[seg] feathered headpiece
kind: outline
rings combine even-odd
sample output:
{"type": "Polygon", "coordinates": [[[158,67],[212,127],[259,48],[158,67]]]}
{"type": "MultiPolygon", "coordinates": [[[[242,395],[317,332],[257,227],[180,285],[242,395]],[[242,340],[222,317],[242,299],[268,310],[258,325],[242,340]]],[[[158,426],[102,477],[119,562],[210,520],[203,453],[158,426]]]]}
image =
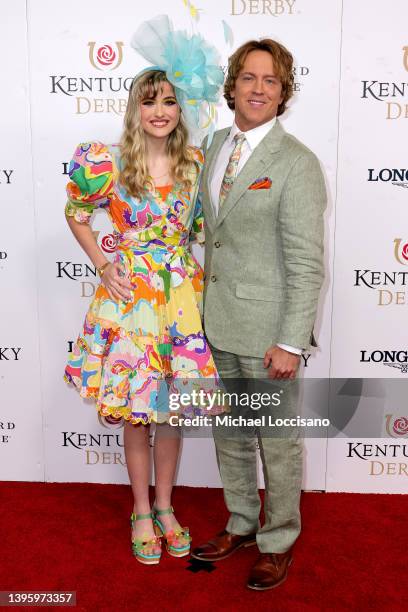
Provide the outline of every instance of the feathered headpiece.
{"type": "Polygon", "coordinates": [[[161,15],[141,24],[133,36],[130,45],[143,57],[154,65],[142,71],[151,70],[159,70],[164,72],[169,82],[173,85],[176,97],[179,103],[188,126],[196,135],[198,131],[207,131],[210,142],[215,128],[216,113],[215,106],[219,99],[220,91],[224,78],[223,72],[219,64],[219,57],[215,48],[204,40],[200,34],[187,35],[185,31],[174,31],[168,17],[161,15]]]}

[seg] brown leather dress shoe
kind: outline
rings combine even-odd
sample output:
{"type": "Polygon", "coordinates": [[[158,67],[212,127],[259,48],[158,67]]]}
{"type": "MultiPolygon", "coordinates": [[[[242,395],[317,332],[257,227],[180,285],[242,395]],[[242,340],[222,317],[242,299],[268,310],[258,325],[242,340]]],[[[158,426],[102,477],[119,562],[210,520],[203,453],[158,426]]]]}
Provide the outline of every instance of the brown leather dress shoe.
{"type": "Polygon", "coordinates": [[[247,584],[248,588],[256,590],[264,590],[271,589],[278,586],[286,580],[289,566],[292,562],[292,548],[284,553],[261,553],[251,571],[247,584]]]}
{"type": "Polygon", "coordinates": [[[193,549],[191,556],[196,559],[212,562],[221,560],[226,558],[242,547],[248,547],[256,544],[256,534],[251,534],[242,536],[232,534],[224,530],[212,539],[205,543],[193,549]]]}

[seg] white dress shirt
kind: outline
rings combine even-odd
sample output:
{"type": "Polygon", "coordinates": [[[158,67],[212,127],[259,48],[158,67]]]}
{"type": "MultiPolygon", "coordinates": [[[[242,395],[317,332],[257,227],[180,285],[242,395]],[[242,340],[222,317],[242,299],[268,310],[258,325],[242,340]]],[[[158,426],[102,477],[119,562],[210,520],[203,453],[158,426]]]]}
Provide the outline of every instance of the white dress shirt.
{"type": "MultiPolygon", "coordinates": [[[[211,197],[215,215],[218,216],[219,202],[219,198],[222,181],[227,167],[230,156],[234,148],[234,144],[233,140],[236,134],[241,132],[234,121],[229,134],[221,148],[218,155],[210,182],[211,197]]],[[[238,163],[237,176],[255,149],[275,124],[276,116],[272,120],[248,131],[244,132],[245,138],[241,150],[241,155],[238,163]]],[[[278,344],[278,346],[287,351],[301,356],[302,350],[285,344],[278,344]]]]}

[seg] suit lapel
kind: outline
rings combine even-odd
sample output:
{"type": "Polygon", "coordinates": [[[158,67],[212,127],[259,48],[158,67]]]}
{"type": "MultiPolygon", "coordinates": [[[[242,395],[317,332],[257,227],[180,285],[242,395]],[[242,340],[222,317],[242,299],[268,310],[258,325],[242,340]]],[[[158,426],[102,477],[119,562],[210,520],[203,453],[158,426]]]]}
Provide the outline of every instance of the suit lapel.
{"type": "Polygon", "coordinates": [[[280,149],[281,141],[285,133],[278,119],[274,126],[263,139],[255,149],[237,176],[222,206],[216,219],[215,225],[218,226],[235,206],[241,197],[252,183],[273,161],[275,155],[279,153],[280,149]]]}
{"type": "Polygon", "coordinates": [[[211,232],[213,232],[215,226],[216,220],[214,212],[214,208],[211,195],[211,179],[217,158],[220,150],[228,135],[230,128],[229,128],[218,131],[214,136],[213,142],[205,155],[205,165],[202,179],[203,191],[203,209],[206,222],[211,232]]]}

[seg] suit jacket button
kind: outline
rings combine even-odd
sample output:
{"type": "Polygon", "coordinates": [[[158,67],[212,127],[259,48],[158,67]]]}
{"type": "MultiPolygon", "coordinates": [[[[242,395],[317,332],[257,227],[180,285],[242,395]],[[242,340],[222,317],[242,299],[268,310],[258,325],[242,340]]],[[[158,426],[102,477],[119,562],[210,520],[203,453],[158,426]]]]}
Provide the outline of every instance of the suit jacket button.
{"type": "Polygon", "coordinates": [[[218,241],[217,240],[214,244],[215,247],[218,248],[221,246],[220,242],[218,241]]]}
{"type": "Polygon", "coordinates": [[[212,282],[216,282],[216,280],[217,280],[215,275],[212,275],[210,278],[210,279],[212,282]]]}

